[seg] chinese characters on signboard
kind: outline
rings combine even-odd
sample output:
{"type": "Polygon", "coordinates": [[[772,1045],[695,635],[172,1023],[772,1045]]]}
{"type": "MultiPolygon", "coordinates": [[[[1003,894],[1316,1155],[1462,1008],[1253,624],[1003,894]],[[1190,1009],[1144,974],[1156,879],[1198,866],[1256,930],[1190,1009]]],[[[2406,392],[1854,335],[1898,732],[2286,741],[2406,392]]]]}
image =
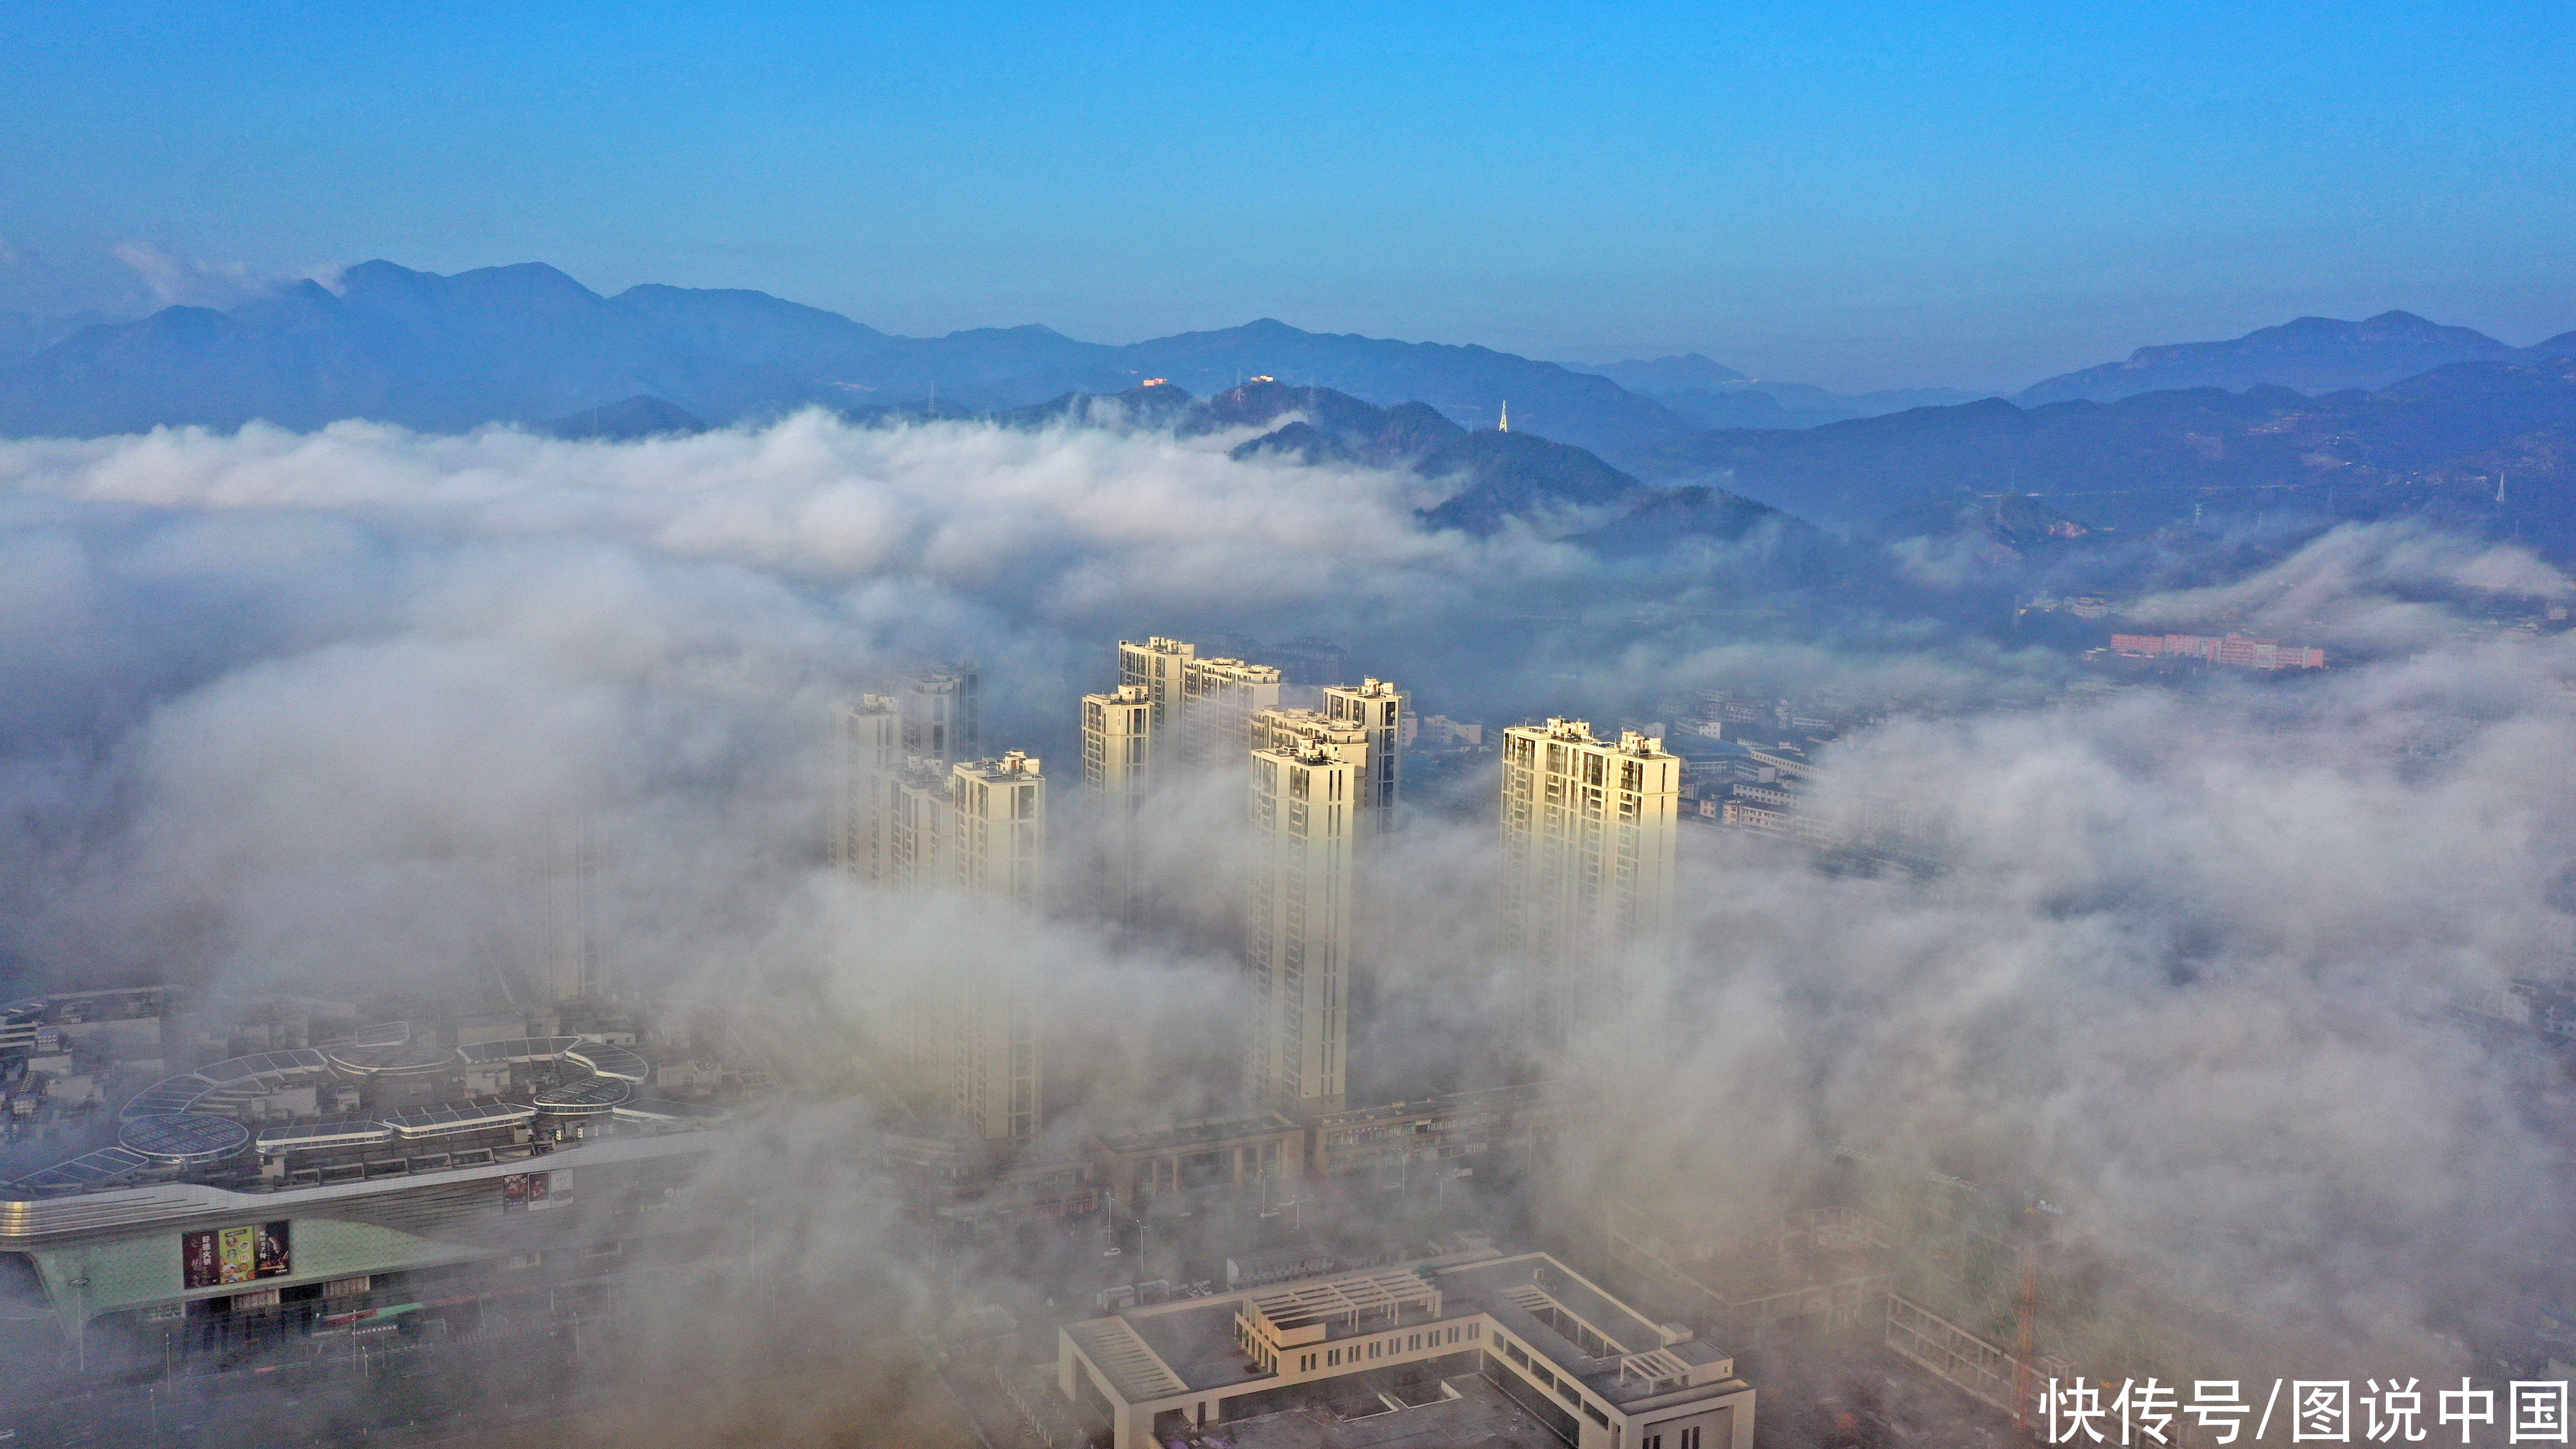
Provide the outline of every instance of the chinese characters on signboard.
{"type": "Polygon", "coordinates": [[[2439,1430],[2439,1442],[2448,1443],[2451,1429],[2465,1445],[2481,1427],[2491,1443],[2500,1429],[2507,1444],[2569,1443],[2569,1384],[2565,1381],[2512,1381],[2502,1390],[2476,1387],[2469,1379],[2427,1395],[2417,1379],[2346,1381],[2273,1381],[2259,1406],[2248,1397],[2240,1380],[2195,1380],[2187,1402],[2178,1387],[2153,1379],[2122,1381],[2115,1391],[2107,1381],[2049,1379],[2045,1412],[2046,1442],[2053,1444],[2171,1444],[2176,1417],[2185,1416],[2216,1445],[2270,1442],[2277,1419],[2288,1443],[2416,1443],[2439,1430]]]}
{"type": "Polygon", "coordinates": [[[186,1232],[181,1237],[183,1287],[190,1290],[229,1285],[288,1275],[293,1271],[288,1221],[280,1221],[186,1232]]]}

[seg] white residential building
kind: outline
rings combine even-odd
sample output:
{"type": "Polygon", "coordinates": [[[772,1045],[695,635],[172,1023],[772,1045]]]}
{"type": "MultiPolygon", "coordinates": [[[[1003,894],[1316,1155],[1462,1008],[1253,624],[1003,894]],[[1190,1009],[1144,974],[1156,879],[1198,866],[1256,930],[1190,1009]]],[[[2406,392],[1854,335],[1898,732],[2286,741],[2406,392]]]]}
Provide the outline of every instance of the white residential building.
{"type": "Polygon", "coordinates": [[[1277,736],[1250,752],[1249,820],[1254,854],[1244,915],[1245,959],[1258,996],[1246,1070],[1247,1084],[1258,1101],[1292,1113],[1339,1111],[1345,1104],[1356,875],[1355,846],[1363,813],[1369,749],[1363,730],[1333,726],[1309,712],[1269,711],[1255,727],[1277,736]]]}
{"type": "MultiPolygon", "coordinates": [[[[992,963],[960,972],[948,983],[942,1032],[955,1112],[962,1127],[988,1141],[1024,1143],[1042,1126],[1043,1054],[1035,999],[1023,963],[992,963]]],[[[952,768],[950,832],[947,844],[953,882],[962,892],[1034,911],[1042,904],[1045,881],[1045,783],[1038,758],[1014,751],[997,759],[959,764],[952,768]]]]}
{"type": "Polygon", "coordinates": [[[1335,723],[1365,730],[1369,751],[1367,777],[1363,783],[1362,802],[1367,810],[1366,833],[1382,836],[1395,826],[1402,771],[1402,740],[1407,731],[1408,702],[1404,694],[1390,683],[1369,677],[1358,685],[1337,685],[1324,688],[1324,714],[1335,723]]]}
{"type": "Polygon", "coordinates": [[[1504,850],[1503,910],[1510,941],[1529,978],[1540,1042],[1554,1046],[1625,999],[1624,969],[1640,947],[1662,939],[1672,915],[1681,761],[1656,738],[1626,731],[1614,742],[1595,738],[1587,722],[1551,718],[1543,725],[1514,726],[1505,731],[1499,801],[1504,850]]]}
{"type": "Polygon", "coordinates": [[[833,867],[855,880],[874,881],[880,877],[878,821],[885,780],[903,764],[901,718],[894,696],[865,693],[858,702],[844,706],[838,719],[839,769],[830,851],[833,867]]]}
{"type": "Polygon", "coordinates": [[[1143,816],[1152,778],[1155,713],[1150,692],[1144,685],[1123,684],[1109,693],[1086,695],[1082,701],[1084,783],[1094,809],[1101,853],[1103,894],[1123,923],[1137,926],[1145,915],[1146,883],[1142,878],[1143,816]]]}

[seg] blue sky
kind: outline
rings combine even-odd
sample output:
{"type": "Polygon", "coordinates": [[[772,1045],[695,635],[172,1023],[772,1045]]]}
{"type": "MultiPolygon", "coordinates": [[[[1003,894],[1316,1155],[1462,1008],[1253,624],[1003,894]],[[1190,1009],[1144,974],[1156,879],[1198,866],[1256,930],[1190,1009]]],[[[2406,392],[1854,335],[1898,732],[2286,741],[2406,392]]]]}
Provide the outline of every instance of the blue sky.
{"type": "Polygon", "coordinates": [[[260,276],[379,257],[436,270],[545,259],[606,292],[643,280],[758,287],[907,333],[1036,321],[1109,342],[1272,315],[1305,327],[1459,341],[1587,360],[1695,349],[1764,375],[1851,386],[2015,384],[2153,342],[2232,334],[2299,314],[2410,309],[2524,342],[2576,326],[2575,5],[1709,6],[545,6],[109,4],[11,6],[0,22],[0,242],[78,275],[122,243],[260,276]]]}

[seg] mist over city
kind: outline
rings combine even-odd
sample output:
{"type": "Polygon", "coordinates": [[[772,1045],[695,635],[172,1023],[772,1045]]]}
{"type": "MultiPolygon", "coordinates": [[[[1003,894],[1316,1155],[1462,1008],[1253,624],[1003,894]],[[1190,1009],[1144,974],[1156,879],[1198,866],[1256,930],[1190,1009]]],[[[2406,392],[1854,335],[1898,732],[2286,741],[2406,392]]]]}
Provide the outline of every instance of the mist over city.
{"type": "Polygon", "coordinates": [[[2253,13],[1491,16],[1474,30],[1412,16],[1050,17],[455,18],[461,32],[141,7],[0,21],[26,100],[0,195],[0,1439],[34,1445],[911,1445],[993,1449],[2000,1449],[2017,1444],[2564,1443],[2576,1334],[2576,307],[2566,281],[2568,14],[2515,6],[2443,23],[2370,7],[2295,47],[2253,13]]]}

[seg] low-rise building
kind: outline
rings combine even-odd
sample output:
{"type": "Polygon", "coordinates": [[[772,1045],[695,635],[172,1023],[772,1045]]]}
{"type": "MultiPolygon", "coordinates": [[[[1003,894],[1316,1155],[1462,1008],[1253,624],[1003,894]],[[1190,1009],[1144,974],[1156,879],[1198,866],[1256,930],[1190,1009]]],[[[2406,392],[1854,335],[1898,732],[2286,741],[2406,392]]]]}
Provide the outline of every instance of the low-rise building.
{"type": "Polygon", "coordinates": [[[1157,1195],[1224,1185],[1303,1176],[1305,1128],[1282,1114],[1265,1111],[1230,1117],[1180,1122],[1143,1130],[1106,1134],[1094,1139],[1093,1152],[1102,1187],[1119,1207],[1133,1213],[1157,1195]]]}
{"type": "Polygon", "coordinates": [[[2147,635],[2114,634],[2111,639],[2111,650],[2124,656],[2148,658],[2189,658],[2227,667],[2269,670],[2326,667],[2325,650],[2230,632],[2220,637],[2181,634],[2147,635]]]}
{"type": "MultiPolygon", "coordinates": [[[[162,1364],[282,1342],[365,1315],[472,1314],[510,1272],[562,1249],[578,1260],[652,1238],[644,1213],[724,1138],[725,1109],[652,1095],[650,1065],[628,1046],[570,1035],[457,1043],[455,1020],[383,1022],[349,1039],[217,1060],[150,1083],[106,1113],[64,1154],[0,1182],[0,1261],[20,1254],[78,1360],[91,1365],[162,1364]]],[[[117,1059],[107,1080],[128,1080],[133,1062],[117,1059]]]]}
{"type": "Polygon", "coordinates": [[[1579,1120],[1587,1107],[1567,1100],[1563,1090],[1545,1083],[1530,1083],[1457,1092],[1413,1101],[1361,1107],[1318,1117],[1311,1122],[1313,1172],[1323,1177],[1364,1177],[1384,1182],[1418,1180],[1424,1173],[1468,1169],[1490,1162],[1519,1169],[1553,1141],[1569,1120],[1579,1120]]]}
{"type": "Polygon", "coordinates": [[[1411,1414],[1402,1438],[1421,1449],[1511,1441],[1481,1399],[1579,1449],[1751,1449],[1756,1392],[1733,1372],[1733,1360],[1679,1327],[1657,1324],[1546,1254],[1499,1255],[1486,1251],[1272,1283],[1209,1297],[1138,1307],[1059,1329],[1056,1385],[1066,1399],[1109,1421],[1114,1449],[1140,1449],[1185,1428],[1263,1420],[1291,1411],[1334,1405],[1344,1417],[1411,1414]]]}

